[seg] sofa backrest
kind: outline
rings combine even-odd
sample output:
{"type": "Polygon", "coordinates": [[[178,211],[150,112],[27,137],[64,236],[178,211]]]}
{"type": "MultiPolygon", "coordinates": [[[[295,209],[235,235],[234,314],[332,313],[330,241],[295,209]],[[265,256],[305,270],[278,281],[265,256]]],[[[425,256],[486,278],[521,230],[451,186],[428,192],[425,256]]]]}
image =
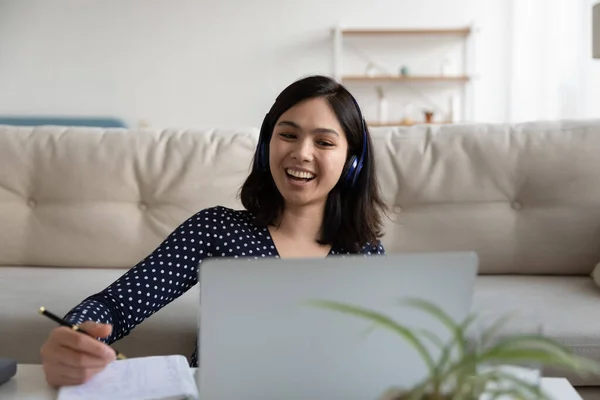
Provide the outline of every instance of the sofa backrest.
{"type": "MultiPolygon", "coordinates": [[[[557,274],[589,274],[600,257],[600,120],[491,125],[485,124],[375,128],[371,129],[381,187],[390,210],[383,241],[388,252],[473,250],[479,254],[482,273],[557,274]]],[[[236,131],[222,130],[143,130],[84,128],[0,126],[0,265],[117,268],[131,267],[149,253],[179,224],[201,209],[216,205],[239,208],[238,191],[248,173],[259,130],[236,131]]]]}

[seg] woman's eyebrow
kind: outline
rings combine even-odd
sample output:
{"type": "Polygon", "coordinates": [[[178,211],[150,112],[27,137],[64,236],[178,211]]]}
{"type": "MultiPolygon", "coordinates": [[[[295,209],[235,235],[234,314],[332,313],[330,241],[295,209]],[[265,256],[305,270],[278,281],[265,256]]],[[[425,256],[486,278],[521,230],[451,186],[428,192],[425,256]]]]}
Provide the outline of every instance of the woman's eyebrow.
{"type": "MultiPolygon", "coordinates": [[[[302,130],[302,127],[298,124],[292,121],[285,120],[278,122],[277,126],[288,126],[297,129],[302,130]]],[[[333,134],[339,137],[339,133],[333,129],[327,128],[317,128],[312,131],[312,132],[317,133],[326,133],[333,134]]]]}

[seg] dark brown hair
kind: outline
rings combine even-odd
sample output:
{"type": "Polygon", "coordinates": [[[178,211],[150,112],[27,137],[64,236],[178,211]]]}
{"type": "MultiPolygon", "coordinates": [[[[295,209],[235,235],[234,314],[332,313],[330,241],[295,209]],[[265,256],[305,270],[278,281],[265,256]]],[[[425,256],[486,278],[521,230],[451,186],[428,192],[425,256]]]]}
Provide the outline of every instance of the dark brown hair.
{"type": "MultiPolygon", "coordinates": [[[[332,79],[324,76],[310,76],[293,83],[283,90],[276,100],[263,121],[259,141],[253,162],[254,167],[241,188],[240,196],[243,206],[254,216],[256,225],[265,227],[274,223],[284,209],[284,200],[277,188],[269,169],[259,168],[256,163],[261,143],[265,144],[263,148],[263,159],[268,160],[269,143],[276,123],[283,113],[298,103],[311,98],[323,97],[328,101],[346,134],[348,145],[347,161],[351,155],[361,156],[363,144],[363,127],[362,116],[353,97],[346,88],[332,79]]],[[[331,245],[349,252],[358,252],[365,244],[377,245],[382,234],[382,215],[386,210],[386,206],[381,196],[374,165],[371,137],[365,125],[367,145],[362,170],[353,188],[346,187],[341,178],[328,195],[321,232],[318,243],[331,245]]]]}

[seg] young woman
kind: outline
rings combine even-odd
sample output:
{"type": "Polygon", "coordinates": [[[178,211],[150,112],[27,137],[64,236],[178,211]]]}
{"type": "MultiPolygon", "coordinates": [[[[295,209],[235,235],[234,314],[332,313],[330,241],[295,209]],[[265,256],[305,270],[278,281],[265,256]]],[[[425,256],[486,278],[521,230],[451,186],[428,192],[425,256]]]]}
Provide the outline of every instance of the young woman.
{"type": "MultiPolygon", "coordinates": [[[[125,336],[138,324],[196,284],[198,266],[204,258],[215,257],[257,258],[262,257],[322,257],[348,254],[383,255],[385,251],[379,240],[382,234],[382,214],[385,210],[376,177],[370,136],[356,101],[342,85],[327,77],[312,76],[293,83],[280,94],[263,121],[251,172],[242,187],[240,195],[244,210],[234,210],[219,206],[201,210],[175,229],[158,248],[103,291],[89,297],[70,311],[65,318],[102,340],[82,335],[64,327],[54,329],[41,349],[42,362],[48,383],[58,386],[82,383],[101,370],[115,358],[114,351],[107,345],[125,336]]],[[[196,351],[192,356],[192,365],[197,366],[196,351]]]]}

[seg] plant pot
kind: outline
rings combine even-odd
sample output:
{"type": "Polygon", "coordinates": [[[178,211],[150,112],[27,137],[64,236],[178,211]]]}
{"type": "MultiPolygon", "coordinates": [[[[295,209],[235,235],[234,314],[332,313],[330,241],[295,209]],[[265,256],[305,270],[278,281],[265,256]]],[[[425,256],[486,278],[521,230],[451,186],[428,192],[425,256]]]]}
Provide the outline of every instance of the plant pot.
{"type": "Polygon", "coordinates": [[[434,113],[430,111],[425,111],[424,114],[425,118],[425,122],[429,124],[433,122],[434,113]]]}

